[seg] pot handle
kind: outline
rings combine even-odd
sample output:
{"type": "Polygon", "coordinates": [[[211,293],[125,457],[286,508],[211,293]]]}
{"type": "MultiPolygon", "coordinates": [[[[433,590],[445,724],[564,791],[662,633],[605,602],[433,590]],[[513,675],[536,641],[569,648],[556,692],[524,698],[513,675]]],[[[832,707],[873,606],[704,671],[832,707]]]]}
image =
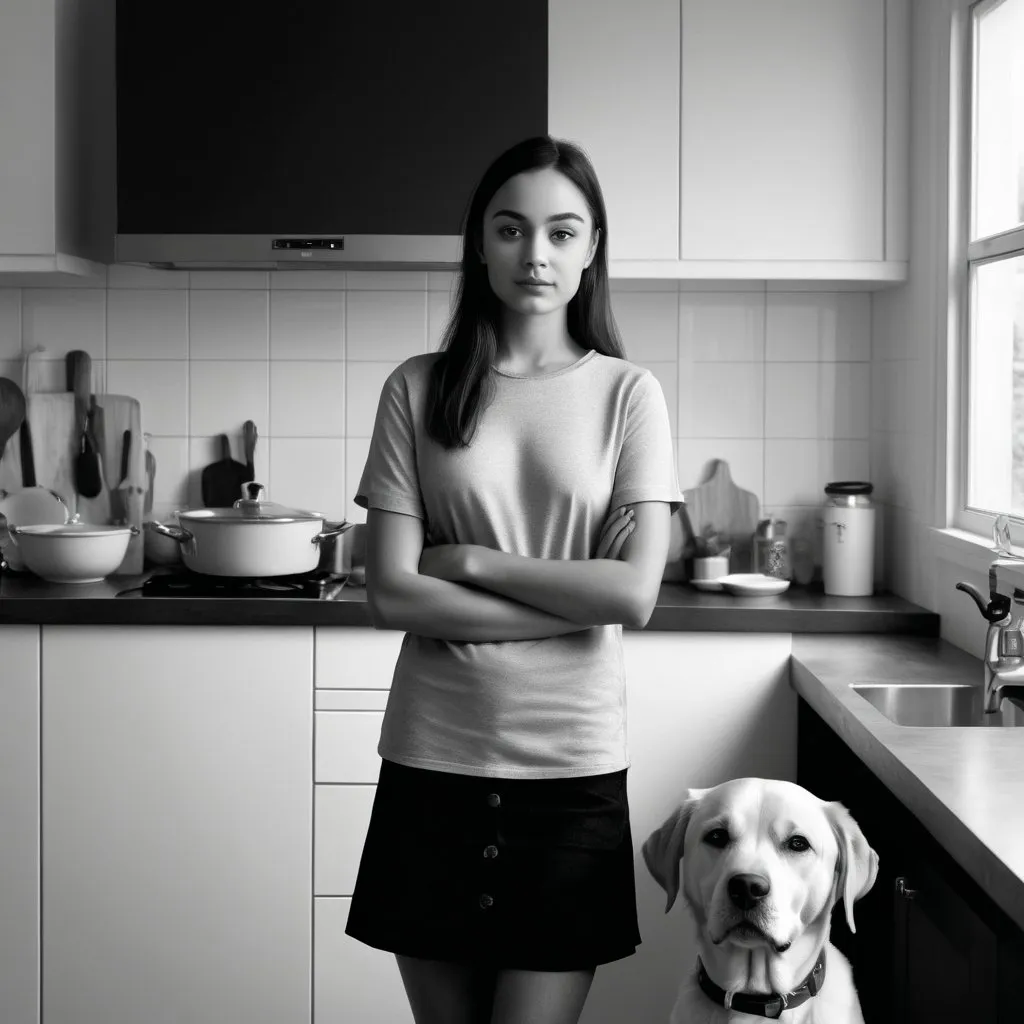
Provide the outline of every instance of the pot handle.
{"type": "Polygon", "coordinates": [[[315,545],[319,545],[322,541],[339,536],[356,525],[355,523],[343,522],[335,527],[325,530],[311,538],[311,542],[315,545]]]}
{"type": "Polygon", "coordinates": [[[188,530],[178,527],[169,527],[161,523],[151,520],[145,522],[144,526],[152,532],[166,537],[182,545],[192,540],[194,535],[188,530]]]}

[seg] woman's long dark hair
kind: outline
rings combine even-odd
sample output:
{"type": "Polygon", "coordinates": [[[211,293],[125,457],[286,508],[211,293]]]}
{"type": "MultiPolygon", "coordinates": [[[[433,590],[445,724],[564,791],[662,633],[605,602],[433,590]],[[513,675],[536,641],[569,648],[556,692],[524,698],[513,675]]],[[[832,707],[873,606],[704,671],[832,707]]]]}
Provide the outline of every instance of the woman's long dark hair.
{"type": "Polygon", "coordinates": [[[580,190],[588,204],[595,230],[600,229],[599,243],[590,266],[583,271],[577,293],[567,307],[568,334],[581,346],[612,357],[626,358],[610,306],[606,251],[608,235],[606,210],[599,182],[590,160],[578,145],[548,136],[540,136],[521,141],[497,157],[484,174],[471,199],[463,226],[463,252],[455,308],[438,347],[442,353],[432,367],[426,406],[426,426],[428,434],[447,449],[469,446],[481,413],[490,399],[493,387],[492,366],[497,356],[497,335],[501,303],[490,286],[486,266],[478,259],[483,247],[483,213],[497,190],[515,174],[546,168],[558,170],[580,190]]]}

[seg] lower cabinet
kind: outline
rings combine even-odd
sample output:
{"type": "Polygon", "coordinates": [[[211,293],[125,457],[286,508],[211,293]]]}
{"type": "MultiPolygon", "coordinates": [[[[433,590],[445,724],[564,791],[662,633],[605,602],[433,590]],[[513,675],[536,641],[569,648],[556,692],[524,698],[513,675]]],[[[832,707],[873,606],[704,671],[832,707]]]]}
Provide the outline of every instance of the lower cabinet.
{"type": "Polygon", "coordinates": [[[1024,979],[1024,935],[888,789],[803,699],[799,700],[798,782],[822,798],[845,803],[879,856],[879,873],[873,889],[855,904],[856,935],[849,932],[840,908],[832,914],[832,940],[851,960],[865,1020],[869,1024],[933,1024],[937,1021],[970,1021],[974,1024],[1017,1024],[1021,1019],[1019,995],[1024,979]]]}
{"type": "Polygon", "coordinates": [[[4,1024],[40,1024],[39,993],[40,884],[39,873],[40,841],[39,803],[40,787],[40,630],[38,626],[0,626],[0,1021],[4,1024]]]}
{"type": "Polygon", "coordinates": [[[133,627],[45,627],[42,646],[42,902],[43,1024],[310,1024],[312,1005],[312,850],[313,628],[133,627]]]}

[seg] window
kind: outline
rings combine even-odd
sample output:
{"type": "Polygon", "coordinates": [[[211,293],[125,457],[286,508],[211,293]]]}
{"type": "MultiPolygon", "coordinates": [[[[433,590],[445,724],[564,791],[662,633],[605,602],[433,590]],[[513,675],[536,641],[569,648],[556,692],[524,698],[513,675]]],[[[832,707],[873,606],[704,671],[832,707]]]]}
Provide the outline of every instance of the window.
{"type": "Polygon", "coordinates": [[[969,191],[966,206],[966,296],[962,352],[963,366],[960,502],[962,526],[989,531],[992,515],[1008,514],[1024,522],[1024,0],[982,0],[970,8],[966,93],[969,164],[964,180],[969,191]]]}

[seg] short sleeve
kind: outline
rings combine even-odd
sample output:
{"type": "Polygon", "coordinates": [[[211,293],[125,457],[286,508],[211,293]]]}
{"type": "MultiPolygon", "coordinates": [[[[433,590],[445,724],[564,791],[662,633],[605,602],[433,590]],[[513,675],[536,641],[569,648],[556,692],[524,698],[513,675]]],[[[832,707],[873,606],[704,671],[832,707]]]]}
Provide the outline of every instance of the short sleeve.
{"type": "Polygon", "coordinates": [[[679,486],[668,409],[660,383],[651,371],[645,371],[638,380],[628,403],[625,428],[614,480],[611,508],[643,501],[660,501],[669,503],[673,515],[684,502],[679,486]]]}
{"type": "Polygon", "coordinates": [[[356,505],[365,509],[372,507],[427,519],[417,473],[415,431],[407,381],[400,365],[389,375],[381,390],[369,451],[354,500],[356,505]]]}

